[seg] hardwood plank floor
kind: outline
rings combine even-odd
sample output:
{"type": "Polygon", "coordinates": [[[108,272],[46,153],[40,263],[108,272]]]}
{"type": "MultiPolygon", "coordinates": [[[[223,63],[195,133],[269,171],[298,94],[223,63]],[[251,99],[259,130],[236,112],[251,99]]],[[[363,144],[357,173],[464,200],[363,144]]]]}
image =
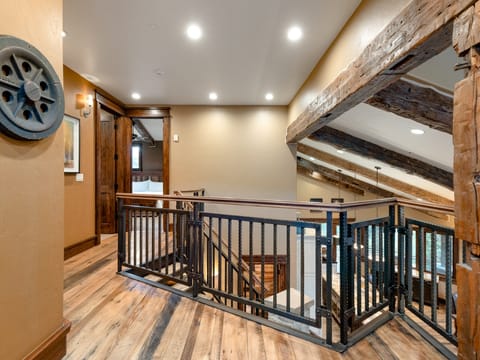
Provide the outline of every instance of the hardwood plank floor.
{"type": "Polygon", "coordinates": [[[435,359],[443,359],[441,355],[399,318],[394,319],[342,354],[273,329],[157,288],[120,276],[116,274],[116,236],[102,240],[102,244],[72,258],[65,262],[64,297],[64,316],[73,322],[68,338],[66,359],[243,359],[435,359]]]}

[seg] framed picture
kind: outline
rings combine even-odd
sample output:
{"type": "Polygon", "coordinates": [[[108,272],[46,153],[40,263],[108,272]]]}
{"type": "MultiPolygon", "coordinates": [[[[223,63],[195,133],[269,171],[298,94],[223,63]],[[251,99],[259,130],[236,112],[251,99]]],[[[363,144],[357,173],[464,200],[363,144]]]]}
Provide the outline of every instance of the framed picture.
{"type": "Polygon", "coordinates": [[[64,173],[78,173],[80,170],[80,123],[79,119],[72,117],[68,115],[64,115],[63,123],[64,131],[64,144],[65,148],[64,157],[64,173]]]}

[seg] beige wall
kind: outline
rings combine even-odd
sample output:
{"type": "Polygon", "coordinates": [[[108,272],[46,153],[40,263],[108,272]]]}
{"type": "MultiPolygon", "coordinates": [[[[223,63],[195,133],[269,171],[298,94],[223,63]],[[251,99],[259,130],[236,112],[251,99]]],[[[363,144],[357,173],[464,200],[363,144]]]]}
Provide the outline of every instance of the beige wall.
{"type": "Polygon", "coordinates": [[[358,55],[375,37],[409,2],[409,0],[364,0],[359,6],[329,49],[320,60],[311,74],[304,84],[299,90],[289,106],[289,123],[295,120],[305,109],[314,98],[319,95],[320,91],[333,81],[335,77],[349,65],[358,55]]]}
{"type": "Polygon", "coordinates": [[[287,107],[241,107],[173,106],[171,110],[172,116],[172,134],[178,134],[180,142],[171,144],[171,189],[177,190],[206,187],[206,194],[210,196],[225,196],[246,198],[296,200],[296,156],[285,143],[285,132],[287,121],[287,107]]]}
{"type": "MultiPolygon", "coordinates": [[[[243,107],[175,106],[171,108],[172,118],[172,134],[178,134],[180,142],[171,144],[171,189],[180,190],[206,187],[206,196],[216,196],[259,199],[296,200],[296,156],[285,143],[285,132],[287,121],[287,107],[243,107]]],[[[266,208],[207,205],[207,211],[278,219],[295,220],[296,210],[287,210],[266,208]]],[[[254,232],[254,254],[260,254],[260,235],[257,228],[254,232]]],[[[285,234],[280,232],[278,241],[279,245],[278,253],[285,253],[285,234]]],[[[295,267],[295,235],[291,233],[292,263],[295,267]]],[[[267,254],[271,249],[272,245],[268,240],[265,246],[267,254]]],[[[237,246],[236,231],[233,232],[233,247],[237,246]]],[[[248,251],[248,244],[244,243],[244,252],[248,251]]],[[[226,227],[223,235],[226,236],[226,227]]]]}
{"type": "Polygon", "coordinates": [[[66,247],[76,244],[89,239],[95,236],[95,148],[94,125],[94,111],[86,118],[81,115],[80,102],[77,101],[77,95],[94,95],[95,90],[92,84],[70,69],[64,66],[65,113],[72,116],[80,119],[80,171],[84,176],[84,182],[79,182],[75,181],[75,174],[65,174],[64,181],[65,230],[64,245],[66,247]]]}
{"type": "MultiPolygon", "coordinates": [[[[13,140],[0,133],[0,197],[2,204],[0,212],[0,281],[2,288],[0,295],[0,359],[20,359],[31,351],[63,324],[63,233],[64,229],[63,206],[63,132],[61,128],[56,134],[44,140],[32,142],[13,140]]],[[[48,58],[61,79],[63,62],[61,33],[63,20],[61,0],[20,0],[1,3],[3,16],[0,25],[0,33],[13,35],[31,43],[48,58]]]]}

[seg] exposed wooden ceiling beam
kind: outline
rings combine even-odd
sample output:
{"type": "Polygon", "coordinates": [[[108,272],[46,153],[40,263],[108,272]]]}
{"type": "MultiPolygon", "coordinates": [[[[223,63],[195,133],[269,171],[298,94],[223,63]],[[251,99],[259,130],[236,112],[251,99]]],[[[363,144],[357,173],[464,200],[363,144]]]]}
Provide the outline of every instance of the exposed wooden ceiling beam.
{"type": "Polygon", "coordinates": [[[137,119],[133,119],[133,125],[134,127],[140,135],[142,139],[134,139],[134,141],[144,142],[149,144],[153,146],[155,141],[151,135],[145,127],[141,122],[141,121],[137,119]]]}
{"type": "Polygon", "coordinates": [[[453,96],[448,96],[435,90],[433,87],[424,86],[409,79],[400,79],[374,95],[365,102],[368,104],[375,107],[418,122],[434,129],[450,134],[452,134],[453,110],[453,96]]]}
{"type": "Polygon", "coordinates": [[[337,180],[326,177],[319,173],[315,175],[312,174],[313,170],[310,169],[301,165],[297,161],[297,174],[300,174],[321,183],[328,183],[332,185],[345,191],[348,191],[362,196],[364,195],[364,191],[358,188],[349,185],[344,183],[337,180]]]}
{"type": "MultiPolygon", "coordinates": [[[[302,158],[297,158],[297,173],[305,176],[320,182],[327,182],[340,187],[343,189],[363,196],[366,191],[385,198],[392,197],[403,197],[403,196],[383,189],[367,183],[358,180],[344,174],[339,177],[338,173],[332,170],[313,163],[302,158]],[[319,175],[313,175],[312,171],[316,171],[319,175]],[[326,168],[327,172],[323,172],[326,168]]],[[[418,211],[426,214],[426,215],[441,219],[445,221],[449,219],[445,214],[441,214],[429,211],[417,210],[418,211]]]]}
{"type": "Polygon", "coordinates": [[[452,44],[452,33],[453,19],[469,6],[474,4],[477,0],[444,0],[440,1],[422,0],[417,0],[410,2],[374,40],[359,54],[357,58],[346,67],[310,104],[288,127],[286,139],[288,143],[295,143],[323,127],[337,117],[370,97],[397,80],[403,75],[445,49],[452,44]]]}
{"type": "MultiPolygon", "coordinates": [[[[377,171],[363,167],[349,161],[303,144],[299,143],[297,147],[297,151],[325,162],[333,165],[336,167],[350,171],[369,179],[375,181],[377,180],[377,171]]],[[[404,193],[409,194],[416,198],[420,198],[426,201],[432,202],[445,205],[453,206],[454,202],[450,200],[420,188],[416,187],[380,173],[378,173],[378,182],[404,193]]]]}
{"type": "Polygon", "coordinates": [[[453,190],[453,173],[439,168],[424,162],[404,155],[348,134],[330,127],[325,127],[310,136],[312,140],[325,142],[338,148],[347,150],[365,157],[378,160],[404,170],[408,173],[421,177],[434,183],[439,184],[453,190]]]}
{"type": "Polygon", "coordinates": [[[324,177],[344,184],[348,186],[352,189],[356,189],[369,192],[384,198],[392,197],[396,195],[393,193],[371,184],[354,178],[350,176],[317,164],[311,162],[302,158],[297,158],[297,165],[306,169],[317,172],[324,177]]]}

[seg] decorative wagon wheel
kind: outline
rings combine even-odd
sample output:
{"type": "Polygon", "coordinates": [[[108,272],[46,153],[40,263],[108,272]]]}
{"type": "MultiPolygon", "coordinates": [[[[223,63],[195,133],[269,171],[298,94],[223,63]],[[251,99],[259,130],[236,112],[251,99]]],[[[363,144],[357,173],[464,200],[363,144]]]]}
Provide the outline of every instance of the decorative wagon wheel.
{"type": "Polygon", "coordinates": [[[17,139],[38,140],[45,138],[53,134],[62,123],[64,111],[64,95],[60,80],[49,61],[34,47],[23,40],[10,36],[0,36],[0,130],[17,139]]]}

